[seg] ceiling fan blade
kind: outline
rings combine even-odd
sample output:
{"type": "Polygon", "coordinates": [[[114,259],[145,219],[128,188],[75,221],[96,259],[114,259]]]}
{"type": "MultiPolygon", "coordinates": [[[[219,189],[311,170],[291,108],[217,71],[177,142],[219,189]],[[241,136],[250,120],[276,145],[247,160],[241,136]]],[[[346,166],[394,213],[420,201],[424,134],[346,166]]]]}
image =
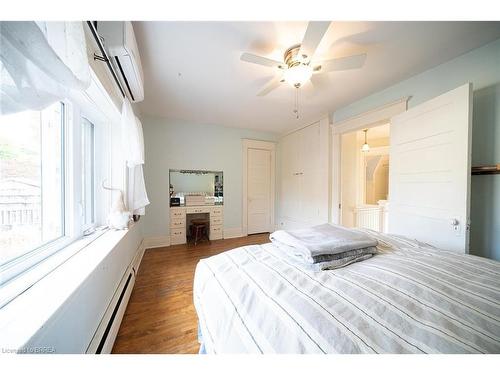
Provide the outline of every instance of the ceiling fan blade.
{"type": "Polygon", "coordinates": [[[283,78],[280,76],[276,76],[266,83],[266,85],[258,92],[257,96],[264,96],[275,89],[278,88],[283,81],[283,78]]]}
{"type": "Polygon", "coordinates": [[[361,55],[356,55],[345,57],[328,60],[318,63],[322,67],[317,71],[320,73],[335,71],[340,71],[344,70],[357,69],[361,68],[364,64],[367,56],[366,54],[359,54],[361,55]]]}
{"type": "Polygon", "coordinates": [[[242,53],[240,60],[252,63],[266,66],[271,67],[279,67],[283,65],[283,63],[275,60],[260,56],[249,53],[242,53]]]}
{"type": "Polygon", "coordinates": [[[308,25],[302,41],[301,46],[299,53],[301,55],[306,55],[309,61],[313,58],[314,54],[324,35],[329,27],[331,23],[330,21],[311,21],[308,25]]]}

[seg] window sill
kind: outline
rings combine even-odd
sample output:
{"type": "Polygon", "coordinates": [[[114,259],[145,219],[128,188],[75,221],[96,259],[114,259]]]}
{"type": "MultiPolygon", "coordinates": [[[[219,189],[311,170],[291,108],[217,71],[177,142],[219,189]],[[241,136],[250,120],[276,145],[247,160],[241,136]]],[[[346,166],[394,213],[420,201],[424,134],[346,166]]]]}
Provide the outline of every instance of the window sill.
{"type": "Polygon", "coordinates": [[[0,309],[0,350],[16,350],[23,347],[35,333],[41,329],[47,322],[64,304],[89,276],[134,226],[134,224],[127,230],[116,231],[110,229],[94,239],[85,238],[75,242],[61,251],[72,250],[76,252],[56,268],[47,274],[25,291],[0,309]]]}
{"type": "Polygon", "coordinates": [[[45,258],[33,265],[12,279],[0,286],[0,310],[43,278],[62,265],[80,251],[107,232],[101,231],[92,235],[86,236],[75,241],[71,241],[69,238],[63,237],[47,245],[43,252],[46,253],[45,258]]]}

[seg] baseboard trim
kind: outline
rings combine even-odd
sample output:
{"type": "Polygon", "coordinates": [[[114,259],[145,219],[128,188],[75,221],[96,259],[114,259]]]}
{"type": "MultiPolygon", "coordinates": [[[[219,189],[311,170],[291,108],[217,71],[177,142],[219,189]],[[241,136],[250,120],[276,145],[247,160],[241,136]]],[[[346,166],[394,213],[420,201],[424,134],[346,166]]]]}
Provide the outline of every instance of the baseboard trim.
{"type": "MultiPolygon", "coordinates": [[[[148,237],[143,239],[142,246],[145,250],[153,248],[166,247],[170,246],[170,236],[157,236],[155,237],[148,237]]],[[[245,237],[246,235],[242,233],[242,228],[225,228],[223,234],[223,238],[226,239],[245,237]]]]}
{"type": "Polygon", "coordinates": [[[244,237],[243,233],[242,232],[242,228],[224,228],[223,237],[225,239],[235,238],[244,237]]]}
{"type": "Polygon", "coordinates": [[[144,237],[143,244],[144,249],[148,249],[162,247],[166,247],[170,246],[170,236],[157,236],[155,237],[149,237],[145,238],[144,237]]]}

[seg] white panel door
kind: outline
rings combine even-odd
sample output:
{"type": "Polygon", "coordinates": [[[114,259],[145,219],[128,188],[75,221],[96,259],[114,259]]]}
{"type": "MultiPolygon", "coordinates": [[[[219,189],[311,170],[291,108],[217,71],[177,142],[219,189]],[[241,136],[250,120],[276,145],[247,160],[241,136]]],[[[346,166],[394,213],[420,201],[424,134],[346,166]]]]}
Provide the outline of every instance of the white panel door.
{"type": "Polygon", "coordinates": [[[468,251],[468,229],[470,190],[470,144],[472,104],[472,84],[467,84],[406,111],[391,120],[390,147],[389,211],[388,216],[389,233],[401,234],[429,243],[438,247],[463,253],[468,251]]]}
{"type": "Polygon", "coordinates": [[[249,148],[247,160],[247,194],[248,198],[247,211],[247,222],[248,234],[267,232],[271,231],[271,155],[271,151],[267,150],[249,148]]]}

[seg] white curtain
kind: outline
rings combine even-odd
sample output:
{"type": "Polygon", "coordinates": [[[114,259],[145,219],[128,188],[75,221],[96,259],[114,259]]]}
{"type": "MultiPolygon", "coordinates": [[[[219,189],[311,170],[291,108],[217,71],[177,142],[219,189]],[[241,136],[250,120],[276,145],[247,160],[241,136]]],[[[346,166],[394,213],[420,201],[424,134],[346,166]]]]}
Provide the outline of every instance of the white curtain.
{"type": "Polygon", "coordinates": [[[143,172],[144,156],[144,143],[142,125],[139,119],[135,116],[129,100],[125,97],[122,108],[122,115],[121,122],[123,150],[127,164],[128,180],[127,199],[129,211],[133,214],[138,215],[145,215],[145,206],[150,203],[147,196],[143,172]]]}
{"type": "Polygon", "coordinates": [[[57,101],[68,97],[72,90],[84,90],[90,85],[91,79],[87,55],[84,31],[82,22],[45,22],[23,21],[1,21],[0,26],[0,72],[1,76],[0,95],[0,114],[6,114],[28,110],[40,110],[57,101]]]}

